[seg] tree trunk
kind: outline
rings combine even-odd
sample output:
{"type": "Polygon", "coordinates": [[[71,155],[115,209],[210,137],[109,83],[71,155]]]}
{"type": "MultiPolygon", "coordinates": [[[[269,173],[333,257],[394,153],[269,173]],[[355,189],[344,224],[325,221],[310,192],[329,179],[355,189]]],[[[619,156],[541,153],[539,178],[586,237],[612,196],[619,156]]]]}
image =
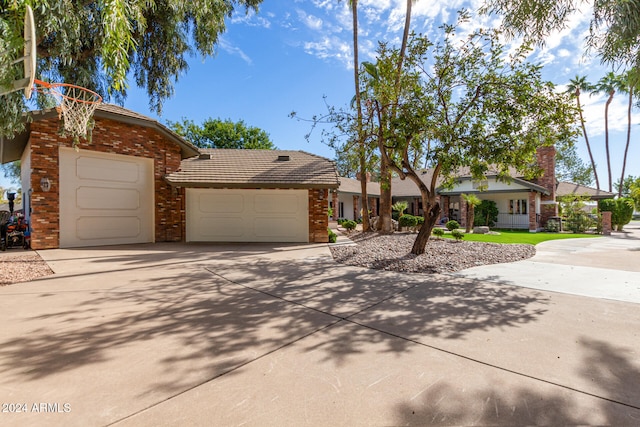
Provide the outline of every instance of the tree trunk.
{"type": "Polygon", "coordinates": [[[629,89],[628,112],[628,121],[627,138],[626,143],[623,160],[621,176],[619,189],[618,193],[618,197],[622,197],[622,195],[624,184],[624,177],[626,165],[628,151],[630,143],[631,131],[632,114],[633,96],[633,85],[629,89]]]}
{"type": "Polygon", "coordinates": [[[381,158],[380,181],[380,208],[378,225],[378,231],[389,234],[393,232],[392,219],[392,209],[391,178],[391,172],[387,163],[384,158],[381,158]]]}
{"type": "Polygon", "coordinates": [[[475,207],[473,204],[467,203],[467,212],[466,227],[465,231],[466,233],[470,233],[473,224],[474,216],[474,211],[475,207]]]}
{"type": "Polygon", "coordinates": [[[577,103],[583,135],[584,136],[587,149],[589,155],[596,184],[596,188],[600,190],[599,178],[597,172],[596,165],[591,149],[590,143],[587,134],[585,123],[583,116],[582,110],[579,97],[580,93],[577,91],[576,95],[577,103]]]}
{"type": "Polygon", "coordinates": [[[363,232],[367,232],[371,231],[366,176],[367,171],[366,164],[366,149],[363,135],[362,124],[362,109],[360,88],[359,79],[359,60],[358,37],[358,23],[357,0],[351,0],[352,11],[353,27],[354,71],[354,80],[357,115],[357,130],[361,184],[362,214],[362,226],[363,232]]]}
{"type": "Polygon", "coordinates": [[[412,254],[416,255],[420,255],[425,253],[427,243],[431,235],[431,233],[440,215],[440,207],[439,203],[432,203],[428,209],[424,211],[424,222],[417,236],[411,251],[412,254]]]}
{"type": "Polygon", "coordinates": [[[613,185],[612,180],[612,176],[610,156],[609,142],[608,123],[608,112],[609,106],[612,101],[615,92],[611,91],[608,99],[605,105],[605,143],[606,153],[608,172],[608,178],[609,182],[608,187],[608,191],[612,193],[612,187],[613,185]]]}

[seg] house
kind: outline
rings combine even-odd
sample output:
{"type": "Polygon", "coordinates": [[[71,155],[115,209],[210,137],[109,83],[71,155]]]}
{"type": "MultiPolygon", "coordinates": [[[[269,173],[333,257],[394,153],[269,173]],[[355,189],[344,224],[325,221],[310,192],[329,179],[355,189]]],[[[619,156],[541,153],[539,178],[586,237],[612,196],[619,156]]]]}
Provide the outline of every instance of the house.
{"type": "MultiPolygon", "coordinates": [[[[361,181],[357,179],[339,177],[339,188],[332,192],[332,196],[330,206],[333,210],[333,218],[336,219],[340,218],[352,220],[356,220],[362,216],[361,189],[361,181]]],[[[380,196],[380,187],[379,183],[371,182],[371,173],[366,173],[368,206],[372,216],[378,216],[380,196]]]]}
{"type": "MultiPolygon", "coordinates": [[[[441,206],[441,219],[453,219],[465,227],[467,207],[461,196],[463,194],[475,194],[482,200],[490,200],[495,202],[499,212],[495,228],[522,229],[537,231],[543,229],[549,219],[558,215],[557,197],[573,194],[585,195],[594,200],[613,197],[615,194],[565,182],[557,182],[555,176],[555,147],[541,147],[537,153],[538,165],[544,170],[543,174],[535,180],[527,180],[513,170],[511,179],[506,182],[498,179],[498,173],[489,171],[486,175],[486,180],[482,182],[475,182],[468,170],[461,170],[457,175],[453,188],[442,188],[442,178],[438,182],[438,195],[441,206]]],[[[409,179],[403,180],[397,177],[392,179],[391,188],[393,202],[404,201],[408,204],[407,213],[414,215],[423,215],[421,195],[415,183],[409,179]]],[[[338,190],[338,200],[342,200],[343,194],[350,195],[359,184],[356,179],[357,186],[341,177],[341,184],[338,190]]],[[[430,186],[433,169],[421,170],[421,179],[430,186]]],[[[379,195],[379,184],[376,191],[375,183],[371,183],[371,190],[369,194],[379,195]]]]}
{"type": "Polygon", "coordinates": [[[327,242],[327,214],[329,191],[338,187],[338,178],[332,161],[299,151],[241,150],[231,152],[224,150],[201,151],[157,121],[129,110],[111,104],[100,104],[94,114],[95,125],[91,142],[81,140],[77,149],[72,148],[71,138],[63,138],[58,134],[59,120],[56,110],[35,111],[24,132],[11,140],[0,140],[0,163],[21,160],[24,211],[31,226],[31,244],[34,249],[64,248],[137,243],[194,241],[266,241],[327,242]]]}

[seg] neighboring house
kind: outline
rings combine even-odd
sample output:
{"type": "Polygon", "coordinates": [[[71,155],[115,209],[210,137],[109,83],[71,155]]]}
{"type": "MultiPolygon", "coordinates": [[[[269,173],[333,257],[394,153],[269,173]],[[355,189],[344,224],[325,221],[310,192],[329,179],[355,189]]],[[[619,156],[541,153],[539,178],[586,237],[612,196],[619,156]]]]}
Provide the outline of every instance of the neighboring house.
{"type": "MultiPolygon", "coordinates": [[[[438,187],[438,192],[441,208],[441,220],[454,219],[465,227],[467,206],[461,197],[462,194],[475,194],[482,200],[491,200],[495,202],[499,211],[496,228],[525,229],[536,231],[543,229],[548,219],[558,215],[557,197],[572,194],[586,195],[595,200],[603,198],[612,198],[614,194],[564,182],[558,183],[555,178],[555,147],[544,147],[538,150],[537,157],[538,164],[544,171],[542,176],[532,181],[525,180],[522,176],[512,173],[512,178],[507,183],[497,179],[498,174],[489,172],[485,181],[481,182],[473,181],[471,174],[465,171],[458,175],[454,186],[450,188],[438,187]]],[[[393,202],[405,201],[409,204],[406,213],[414,215],[423,215],[421,195],[415,183],[409,179],[402,180],[396,177],[392,179],[391,188],[393,202]]],[[[430,185],[433,169],[425,169],[420,176],[424,182],[430,185]]],[[[346,194],[351,194],[359,184],[357,180],[358,185],[348,182],[346,194]]],[[[342,198],[343,186],[341,177],[341,185],[338,191],[338,199],[342,198]]],[[[442,180],[438,180],[438,185],[442,185],[442,180]]]]}
{"type": "Polygon", "coordinates": [[[338,179],[333,162],[307,153],[252,150],[239,150],[233,155],[225,150],[206,152],[202,159],[200,150],[157,121],[118,106],[101,104],[94,114],[95,125],[91,143],[81,140],[78,150],[71,148],[71,140],[58,134],[59,120],[56,110],[35,112],[23,133],[10,140],[0,140],[0,164],[21,159],[23,199],[26,214],[31,226],[31,244],[34,249],[62,248],[137,243],[193,241],[275,241],[327,242],[327,214],[329,191],[338,187],[338,179]]]}
{"type": "MultiPolygon", "coordinates": [[[[339,177],[340,185],[338,190],[333,192],[330,206],[333,210],[333,219],[341,218],[342,219],[356,220],[362,217],[361,188],[361,181],[351,178],[339,177]]],[[[367,177],[367,194],[369,208],[372,217],[377,215],[379,210],[380,190],[379,183],[374,182],[370,182],[370,175],[368,172],[367,177]]]]}

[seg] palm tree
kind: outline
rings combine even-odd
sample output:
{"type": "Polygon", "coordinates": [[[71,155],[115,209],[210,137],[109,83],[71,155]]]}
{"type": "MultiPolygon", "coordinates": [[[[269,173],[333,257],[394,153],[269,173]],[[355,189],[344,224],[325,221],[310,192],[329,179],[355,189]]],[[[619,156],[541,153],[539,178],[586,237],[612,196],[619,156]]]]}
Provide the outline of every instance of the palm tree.
{"type": "Polygon", "coordinates": [[[363,120],[359,76],[359,60],[358,37],[358,12],[357,8],[358,4],[357,0],[350,0],[349,3],[352,9],[353,31],[353,47],[354,71],[355,99],[357,115],[357,134],[358,142],[361,189],[362,209],[362,223],[363,231],[367,232],[371,229],[370,225],[366,175],[366,150],[362,124],[363,120]]]}
{"type": "Polygon", "coordinates": [[[608,191],[612,192],[613,183],[612,182],[611,164],[610,157],[609,141],[608,124],[608,113],[609,107],[612,101],[619,83],[618,82],[619,78],[613,72],[609,72],[597,82],[592,93],[605,93],[609,95],[605,105],[605,144],[608,173],[608,191]]]}
{"type": "Polygon", "coordinates": [[[635,87],[638,83],[637,78],[634,74],[628,72],[621,76],[620,75],[618,91],[628,95],[628,106],[627,117],[628,119],[627,136],[623,160],[618,197],[622,197],[624,178],[628,151],[630,143],[631,132],[632,114],[634,91],[635,87]]]}
{"type": "Polygon", "coordinates": [[[576,78],[570,80],[567,86],[567,93],[571,93],[575,96],[582,129],[592,168],[595,179],[597,189],[600,189],[600,185],[595,163],[587,133],[580,100],[581,91],[593,91],[593,86],[586,80],[586,76],[582,76],[576,75],[576,78]]]}
{"type": "Polygon", "coordinates": [[[475,207],[481,204],[481,199],[477,195],[473,194],[461,194],[461,197],[467,205],[466,228],[465,232],[468,233],[470,232],[473,225],[475,213],[475,207]]]}

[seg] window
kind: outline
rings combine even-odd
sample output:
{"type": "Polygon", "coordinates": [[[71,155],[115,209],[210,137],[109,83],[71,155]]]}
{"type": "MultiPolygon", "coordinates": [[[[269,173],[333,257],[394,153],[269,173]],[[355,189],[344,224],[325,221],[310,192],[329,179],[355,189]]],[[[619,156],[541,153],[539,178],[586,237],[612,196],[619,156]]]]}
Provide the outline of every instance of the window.
{"type": "Polygon", "coordinates": [[[527,199],[513,199],[509,200],[509,214],[523,214],[523,215],[528,213],[528,203],[527,199]]]}

